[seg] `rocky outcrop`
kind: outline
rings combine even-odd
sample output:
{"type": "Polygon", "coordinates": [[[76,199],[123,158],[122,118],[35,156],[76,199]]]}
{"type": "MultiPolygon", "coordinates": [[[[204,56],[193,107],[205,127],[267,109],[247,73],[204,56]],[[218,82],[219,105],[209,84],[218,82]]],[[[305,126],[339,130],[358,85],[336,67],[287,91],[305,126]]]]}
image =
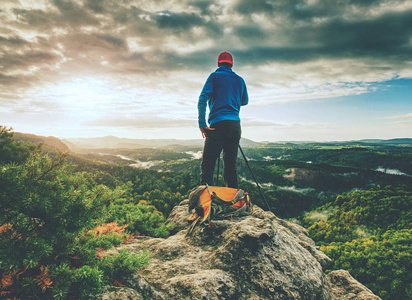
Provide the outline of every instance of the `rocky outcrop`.
{"type": "Polygon", "coordinates": [[[138,238],[131,243],[115,249],[111,249],[108,253],[128,249],[137,253],[145,249],[149,251],[151,260],[149,265],[141,269],[131,278],[124,280],[125,287],[107,292],[99,297],[103,300],[116,299],[314,299],[380,299],[364,286],[351,277],[348,272],[340,270],[326,275],[324,271],[330,262],[329,258],[317,249],[314,242],[309,238],[306,230],[297,225],[278,218],[272,212],[266,212],[255,205],[252,215],[232,220],[213,220],[210,228],[197,227],[191,237],[186,237],[188,226],[188,201],[184,200],[179,206],[175,207],[169,217],[168,222],[176,225],[174,234],[167,239],[143,237],[138,238]]]}
{"type": "Polygon", "coordinates": [[[338,270],[332,272],[327,275],[327,279],[329,290],[331,294],[332,299],[352,300],[377,299],[375,300],[381,299],[377,296],[373,295],[373,293],[363,285],[353,278],[347,271],[342,270],[338,270]]]}

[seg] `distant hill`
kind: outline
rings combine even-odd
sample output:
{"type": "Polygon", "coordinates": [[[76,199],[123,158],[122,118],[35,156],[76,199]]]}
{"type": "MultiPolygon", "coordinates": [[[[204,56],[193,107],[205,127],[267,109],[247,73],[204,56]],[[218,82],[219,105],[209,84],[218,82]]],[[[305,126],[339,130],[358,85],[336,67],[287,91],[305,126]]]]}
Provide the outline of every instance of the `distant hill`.
{"type": "Polygon", "coordinates": [[[264,144],[310,144],[317,143],[319,142],[311,141],[279,141],[277,142],[264,142],[264,144]]]}
{"type": "Polygon", "coordinates": [[[144,148],[142,147],[156,148],[176,144],[187,146],[197,146],[203,144],[202,140],[188,140],[166,139],[137,139],[121,138],[113,136],[104,136],[106,137],[83,138],[70,138],[66,140],[80,148],[86,149],[107,148],[144,148]]]}
{"type": "Polygon", "coordinates": [[[380,143],[384,140],[380,139],[364,139],[357,141],[352,141],[354,142],[369,143],[380,143]]]}
{"type": "Polygon", "coordinates": [[[389,144],[398,145],[405,145],[412,144],[412,138],[396,138],[392,139],[386,139],[388,140],[380,139],[364,139],[360,140],[342,141],[329,141],[325,142],[307,141],[290,141],[268,142],[262,142],[261,144],[271,145],[288,144],[302,145],[309,144],[322,144],[326,145],[335,144],[351,145],[358,144],[373,144],[377,145],[380,144],[391,145],[389,144]]]}
{"type": "MultiPolygon", "coordinates": [[[[61,151],[80,151],[90,149],[108,148],[125,149],[158,148],[177,151],[188,151],[188,149],[192,151],[197,151],[202,149],[204,143],[203,139],[189,139],[185,140],[177,139],[139,139],[121,138],[112,136],[85,138],[71,138],[61,140],[55,137],[49,136],[48,137],[31,134],[15,132],[14,135],[16,139],[30,142],[34,144],[43,143],[46,147],[50,147],[61,151]]],[[[412,145],[412,138],[397,138],[384,140],[382,139],[366,139],[355,141],[328,142],[294,141],[272,143],[274,142],[257,142],[243,137],[240,142],[241,146],[247,148],[252,148],[267,145],[292,144],[300,145],[311,144],[353,144],[398,145],[412,145]]]]}
{"type": "Polygon", "coordinates": [[[75,150],[74,151],[81,149],[78,146],[73,143],[70,142],[64,139],[60,140],[71,150],[75,150]]]}
{"type": "Polygon", "coordinates": [[[388,139],[386,140],[378,139],[368,139],[360,140],[359,142],[365,143],[382,144],[394,144],[398,145],[407,144],[412,144],[412,138],[396,138],[392,139],[388,139]]]}
{"type": "Polygon", "coordinates": [[[116,145],[116,148],[129,149],[146,148],[148,148],[145,145],[132,143],[120,143],[116,145]]]}
{"type": "Polygon", "coordinates": [[[397,138],[395,139],[383,140],[382,143],[389,144],[412,144],[412,138],[397,138]]]}
{"type": "MultiPolygon", "coordinates": [[[[50,148],[50,150],[59,150],[64,152],[71,151],[80,151],[90,149],[108,148],[127,149],[156,148],[171,149],[184,151],[191,150],[199,150],[203,149],[204,139],[198,139],[183,140],[175,139],[137,139],[121,138],[113,136],[86,138],[77,138],[61,139],[51,136],[42,136],[26,133],[14,132],[14,136],[17,140],[21,140],[35,144],[43,143],[46,148],[50,148]]],[[[251,139],[241,138],[241,147],[256,147],[265,144],[252,141],[251,139]]]]}
{"type": "Polygon", "coordinates": [[[240,145],[243,147],[256,147],[261,146],[266,144],[264,143],[256,142],[249,139],[243,138],[241,138],[240,145]]]}
{"type": "MultiPolygon", "coordinates": [[[[72,150],[88,149],[109,148],[138,149],[136,148],[168,148],[169,146],[175,148],[178,146],[197,148],[202,148],[204,141],[201,139],[181,140],[177,139],[137,139],[121,138],[113,136],[104,136],[106,137],[82,138],[71,138],[64,140],[67,146],[72,150]]],[[[241,145],[245,147],[255,147],[263,144],[245,138],[241,138],[241,145]]]]}
{"type": "Polygon", "coordinates": [[[67,152],[70,151],[69,147],[59,139],[55,137],[51,136],[46,137],[44,136],[39,136],[37,135],[24,133],[14,132],[14,138],[17,140],[21,140],[32,143],[33,144],[40,144],[40,143],[44,144],[45,149],[48,150],[58,150],[63,152],[67,152]]]}

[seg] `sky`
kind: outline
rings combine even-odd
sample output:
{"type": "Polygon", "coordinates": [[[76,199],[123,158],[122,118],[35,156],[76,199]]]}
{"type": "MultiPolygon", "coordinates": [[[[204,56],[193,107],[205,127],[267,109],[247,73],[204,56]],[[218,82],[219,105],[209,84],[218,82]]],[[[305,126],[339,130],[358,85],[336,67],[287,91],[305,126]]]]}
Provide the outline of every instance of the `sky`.
{"type": "Polygon", "coordinates": [[[365,139],[383,139],[412,137],[412,1],[408,0],[211,0],[0,0],[0,125],[12,127],[15,131],[62,138],[114,136],[141,139],[175,138],[180,139],[202,138],[197,123],[197,101],[206,79],[217,67],[217,57],[221,51],[229,51],[234,57],[233,71],[245,80],[249,95],[249,104],[241,108],[242,136],[257,141],[335,141],[365,139]]]}

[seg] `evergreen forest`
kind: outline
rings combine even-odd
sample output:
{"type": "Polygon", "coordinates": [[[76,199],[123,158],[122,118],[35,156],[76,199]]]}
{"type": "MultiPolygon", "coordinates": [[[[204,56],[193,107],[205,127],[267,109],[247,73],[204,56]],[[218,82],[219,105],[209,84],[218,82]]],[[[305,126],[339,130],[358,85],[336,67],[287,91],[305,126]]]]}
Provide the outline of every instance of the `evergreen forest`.
{"type": "MultiPolygon", "coordinates": [[[[166,237],[173,233],[174,226],[165,222],[173,207],[188,197],[190,192],[199,182],[201,145],[172,145],[153,148],[133,145],[92,149],[81,148],[67,141],[13,132],[11,128],[0,125],[0,299],[87,299],[112,286],[122,286],[122,281],[142,266],[149,263],[148,253],[143,250],[138,255],[125,251],[116,255],[103,255],[104,251],[129,241],[138,236],[166,237]]],[[[333,261],[328,271],[344,269],[383,299],[412,299],[412,139],[396,139],[325,143],[244,143],[243,149],[250,168],[239,152],[238,167],[241,188],[248,192],[253,203],[274,213],[279,217],[295,222],[306,228],[310,236],[333,261]],[[254,176],[263,191],[266,202],[261,198],[254,176]]],[[[223,185],[223,165],[221,160],[216,169],[216,185],[223,185]]]]}

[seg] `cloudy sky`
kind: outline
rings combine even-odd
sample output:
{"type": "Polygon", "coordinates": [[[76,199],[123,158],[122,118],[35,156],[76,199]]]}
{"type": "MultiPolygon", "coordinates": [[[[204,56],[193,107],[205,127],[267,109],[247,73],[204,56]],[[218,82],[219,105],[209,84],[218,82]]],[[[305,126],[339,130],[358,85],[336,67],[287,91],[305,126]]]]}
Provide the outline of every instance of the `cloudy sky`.
{"type": "Polygon", "coordinates": [[[402,0],[186,0],[0,0],[0,124],[13,127],[15,131],[68,138],[112,135],[131,138],[201,138],[197,125],[197,99],[206,79],[216,68],[216,58],[221,51],[230,51],[234,57],[234,71],[245,79],[251,103],[241,110],[243,136],[257,141],[308,140],[326,141],[371,138],[412,137],[412,0],[402,0]]]}

